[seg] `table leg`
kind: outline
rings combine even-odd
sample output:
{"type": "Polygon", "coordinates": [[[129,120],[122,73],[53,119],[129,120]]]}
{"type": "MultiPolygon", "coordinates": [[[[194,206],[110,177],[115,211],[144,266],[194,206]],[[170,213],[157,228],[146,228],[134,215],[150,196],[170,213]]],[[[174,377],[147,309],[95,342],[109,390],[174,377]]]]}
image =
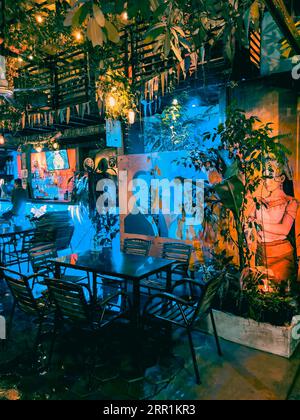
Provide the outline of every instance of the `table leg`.
{"type": "Polygon", "coordinates": [[[61,268],[60,264],[56,263],[55,264],[55,278],[57,279],[61,279],[61,268]]]}
{"type": "Polygon", "coordinates": [[[167,268],[167,273],[166,286],[166,290],[169,292],[171,290],[172,284],[172,268],[171,266],[167,268]]]}
{"type": "Polygon", "coordinates": [[[138,329],[139,327],[140,329],[141,318],[140,309],[140,282],[138,281],[133,281],[133,297],[132,314],[134,327],[138,329]]]}
{"type": "Polygon", "coordinates": [[[97,273],[93,273],[93,277],[92,294],[92,299],[94,304],[96,304],[97,300],[97,273]]]}

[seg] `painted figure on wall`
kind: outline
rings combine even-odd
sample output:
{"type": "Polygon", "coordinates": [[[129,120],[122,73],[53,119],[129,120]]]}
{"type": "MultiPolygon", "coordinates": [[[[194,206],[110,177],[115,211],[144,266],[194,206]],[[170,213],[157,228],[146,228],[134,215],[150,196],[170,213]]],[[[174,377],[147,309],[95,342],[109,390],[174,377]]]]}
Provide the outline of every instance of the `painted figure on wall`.
{"type": "Polygon", "coordinates": [[[284,187],[287,180],[287,176],[284,170],[276,163],[272,162],[265,176],[263,187],[259,200],[260,208],[257,210],[253,205],[253,211],[250,211],[250,221],[256,222],[260,227],[257,233],[257,238],[256,265],[264,268],[268,276],[269,280],[279,283],[293,279],[296,274],[295,243],[294,225],[299,205],[296,199],[285,192],[284,187]]]}

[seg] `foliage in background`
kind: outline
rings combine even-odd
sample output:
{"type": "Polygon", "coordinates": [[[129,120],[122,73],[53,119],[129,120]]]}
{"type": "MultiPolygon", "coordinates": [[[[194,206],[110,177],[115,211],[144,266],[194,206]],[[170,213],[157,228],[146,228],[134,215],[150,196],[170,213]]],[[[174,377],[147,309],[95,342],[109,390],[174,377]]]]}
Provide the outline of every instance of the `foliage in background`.
{"type": "Polygon", "coordinates": [[[160,52],[165,60],[171,54],[180,62],[181,66],[185,66],[183,59],[187,53],[194,52],[202,56],[204,46],[211,47],[221,41],[224,46],[224,54],[229,60],[233,59],[237,42],[247,46],[249,42],[248,33],[250,25],[258,26],[264,8],[262,0],[212,0],[208,1],[190,0],[107,0],[103,1],[95,0],[76,1],[68,0],[49,0],[45,2],[38,0],[6,0],[6,23],[4,37],[6,46],[12,53],[28,55],[32,51],[38,56],[40,52],[46,52],[52,55],[79,42],[72,35],[73,31],[82,31],[94,47],[118,44],[124,27],[140,22],[145,22],[149,24],[148,30],[145,35],[146,39],[156,41],[155,49],[160,52]]]}
{"type": "Polygon", "coordinates": [[[105,106],[106,118],[110,118],[115,120],[120,119],[127,120],[129,111],[132,110],[136,112],[136,99],[131,85],[128,79],[123,72],[119,71],[108,70],[107,72],[100,77],[97,83],[97,94],[98,98],[105,106]]]}
{"type": "Polygon", "coordinates": [[[0,129],[5,130],[16,132],[20,125],[23,112],[19,109],[11,105],[7,104],[3,105],[0,100],[0,129]]]}
{"type": "MultiPolygon", "coordinates": [[[[247,117],[244,111],[232,109],[228,111],[226,122],[218,126],[213,133],[205,133],[203,140],[215,142],[216,146],[206,151],[199,144],[199,149],[193,150],[187,158],[182,158],[180,163],[200,171],[204,168],[212,172],[216,172],[222,176],[221,183],[219,178],[210,191],[209,205],[221,204],[228,217],[233,216],[237,237],[237,244],[240,260],[240,270],[249,265],[252,255],[246,240],[246,231],[256,231],[260,229],[258,225],[248,221],[247,214],[247,207],[251,198],[258,209],[260,208],[260,200],[255,194],[258,188],[266,177],[266,170],[270,169],[270,158],[282,166],[286,164],[289,151],[280,141],[287,136],[273,136],[272,123],[262,124],[260,120],[254,116],[247,117]]],[[[233,240],[229,227],[222,230],[222,235],[233,240]]],[[[215,212],[206,212],[206,216],[215,212]]]]}
{"type": "Polygon", "coordinates": [[[95,232],[94,240],[95,248],[110,247],[112,246],[112,242],[117,236],[120,230],[120,225],[119,216],[108,213],[104,214],[97,214],[93,217],[93,224],[96,234],[95,232]]]}
{"type": "Polygon", "coordinates": [[[247,284],[241,289],[240,280],[240,273],[232,267],[228,271],[225,281],[220,289],[219,294],[214,304],[214,308],[224,311],[229,312],[247,319],[249,318],[259,322],[264,322],[279,326],[283,326],[290,325],[293,317],[299,314],[300,305],[299,298],[299,287],[295,290],[288,292],[284,289],[285,285],[281,288],[276,288],[271,292],[262,292],[257,290],[261,279],[258,273],[253,272],[248,278],[247,284]]]}

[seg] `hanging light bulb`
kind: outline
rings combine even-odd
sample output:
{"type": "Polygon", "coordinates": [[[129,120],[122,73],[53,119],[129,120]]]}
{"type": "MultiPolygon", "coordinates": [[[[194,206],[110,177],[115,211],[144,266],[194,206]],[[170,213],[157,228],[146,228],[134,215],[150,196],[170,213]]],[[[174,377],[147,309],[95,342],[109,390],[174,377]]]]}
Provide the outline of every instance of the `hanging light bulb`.
{"type": "Polygon", "coordinates": [[[41,153],[43,149],[41,145],[37,145],[35,148],[35,149],[37,153],[41,153]]]}
{"type": "Polygon", "coordinates": [[[41,15],[37,14],[39,15],[35,15],[37,16],[35,17],[38,24],[39,22],[39,24],[43,23],[44,19],[41,15]]]}
{"type": "Polygon", "coordinates": [[[121,19],[124,21],[128,21],[128,15],[127,11],[124,11],[121,15],[121,19]]]}
{"type": "Polygon", "coordinates": [[[0,135],[0,145],[4,145],[5,143],[5,137],[2,135],[0,135]]]}
{"type": "Polygon", "coordinates": [[[83,37],[82,33],[79,31],[75,31],[73,34],[74,37],[76,41],[80,42],[81,40],[82,42],[83,37]]]}
{"type": "Polygon", "coordinates": [[[131,123],[131,125],[135,123],[135,115],[136,115],[135,111],[131,109],[130,111],[129,109],[128,115],[128,119],[130,125],[131,123]]]}

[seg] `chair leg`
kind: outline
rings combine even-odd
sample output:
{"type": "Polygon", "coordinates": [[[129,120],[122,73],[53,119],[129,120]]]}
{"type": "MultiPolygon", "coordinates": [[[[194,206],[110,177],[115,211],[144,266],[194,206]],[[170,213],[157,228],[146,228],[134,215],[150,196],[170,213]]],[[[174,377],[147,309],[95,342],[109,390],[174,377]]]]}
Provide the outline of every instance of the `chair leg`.
{"type": "Polygon", "coordinates": [[[218,335],[217,330],[213,313],[212,309],[210,312],[210,316],[213,328],[214,334],[215,339],[218,352],[219,356],[221,357],[223,356],[221,347],[218,335]]]}
{"type": "Polygon", "coordinates": [[[190,330],[188,328],[187,332],[188,332],[189,343],[193,361],[194,368],[196,380],[197,385],[201,385],[201,383],[199,371],[196,355],[196,354],[192,337],[192,334],[190,330]]]}
{"type": "Polygon", "coordinates": [[[20,273],[21,271],[21,266],[19,253],[17,249],[17,245],[18,244],[14,243],[14,252],[16,256],[18,266],[19,270],[20,273]]]}

